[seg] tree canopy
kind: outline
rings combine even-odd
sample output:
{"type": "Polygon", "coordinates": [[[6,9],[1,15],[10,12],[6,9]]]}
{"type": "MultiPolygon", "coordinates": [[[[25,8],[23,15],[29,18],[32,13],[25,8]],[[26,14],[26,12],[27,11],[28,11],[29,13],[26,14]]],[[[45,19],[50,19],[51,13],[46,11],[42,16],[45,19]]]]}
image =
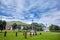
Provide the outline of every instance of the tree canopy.
{"type": "Polygon", "coordinates": [[[15,23],[14,24],[13,22],[12,27],[14,31],[17,27],[17,24],[15,23]]]}
{"type": "Polygon", "coordinates": [[[60,30],[60,27],[57,25],[51,24],[49,27],[50,32],[51,31],[54,30],[57,31],[55,30],[60,30]]]}
{"type": "Polygon", "coordinates": [[[6,21],[0,20],[0,30],[3,31],[1,30],[5,29],[6,25],[6,21]]]}

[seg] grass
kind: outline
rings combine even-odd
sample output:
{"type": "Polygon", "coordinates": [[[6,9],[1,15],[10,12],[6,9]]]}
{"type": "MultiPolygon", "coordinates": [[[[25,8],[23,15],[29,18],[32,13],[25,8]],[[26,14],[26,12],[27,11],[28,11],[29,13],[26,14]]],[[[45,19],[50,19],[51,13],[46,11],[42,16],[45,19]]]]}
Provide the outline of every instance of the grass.
{"type": "Polygon", "coordinates": [[[41,36],[39,31],[38,34],[35,36],[30,37],[29,33],[28,31],[27,39],[25,39],[22,32],[18,32],[18,36],[16,38],[15,33],[15,31],[7,31],[7,35],[8,36],[4,37],[4,33],[0,33],[0,40],[60,40],[60,33],[55,33],[57,32],[53,33],[55,32],[41,32],[42,34],[41,36]]]}

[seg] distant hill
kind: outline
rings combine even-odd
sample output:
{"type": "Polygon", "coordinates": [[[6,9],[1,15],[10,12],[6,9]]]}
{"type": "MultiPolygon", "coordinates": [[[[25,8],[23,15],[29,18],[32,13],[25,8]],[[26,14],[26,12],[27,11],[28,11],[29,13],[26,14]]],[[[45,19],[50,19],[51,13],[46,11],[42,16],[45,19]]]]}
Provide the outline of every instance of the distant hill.
{"type": "Polygon", "coordinates": [[[11,24],[15,23],[19,25],[27,25],[27,24],[20,21],[11,21],[6,23],[8,24],[6,25],[13,25],[11,24]]]}

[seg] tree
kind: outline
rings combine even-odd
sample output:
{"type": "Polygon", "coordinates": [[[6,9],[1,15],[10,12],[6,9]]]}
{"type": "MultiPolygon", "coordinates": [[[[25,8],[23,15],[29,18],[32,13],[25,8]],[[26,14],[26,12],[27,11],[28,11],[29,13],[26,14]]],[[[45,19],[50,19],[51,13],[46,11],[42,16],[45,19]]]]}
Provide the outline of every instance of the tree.
{"type": "Polygon", "coordinates": [[[45,25],[41,23],[39,23],[38,26],[40,29],[38,30],[43,31],[43,27],[45,27],[45,25]]]}
{"type": "Polygon", "coordinates": [[[5,29],[6,25],[6,21],[1,22],[3,23],[3,29],[5,29]]]}
{"type": "Polygon", "coordinates": [[[59,30],[59,26],[56,25],[55,28],[55,30],[59,30]]]}
{"type": "Polygon", "coordinates": [[[53,25],[53,24],[49,26],[49,30],[51,30],[49,31],[56,30],[54,31],[59,30],[59,26],[57,25],[53,25]]]}
{"type": "Polygon", "coordinates": [[[33,28],[38,31],[42,31],[43,29],[44,26],[45,28],[45,25],[41,23],[39,23],[41,24],[35,23],[30,24],[33,25],[33,28]]]}
{"type": "Polygon", "coordinates": [[[1,33],[4,28],[5,30],[6,25],[6,21],[4,21],[0,20],[0,27],[1,33]]]}
{"type": "Polygon", "coordinates": [[[17,24],[15,23],[13,23],[12,27],[14,31],[17,27],[17,24]]]}
{"type": "Polygon", "coordinates": [[[0,20],[0,27],[1,33],[3,29],[2,20],[0,20]]]}

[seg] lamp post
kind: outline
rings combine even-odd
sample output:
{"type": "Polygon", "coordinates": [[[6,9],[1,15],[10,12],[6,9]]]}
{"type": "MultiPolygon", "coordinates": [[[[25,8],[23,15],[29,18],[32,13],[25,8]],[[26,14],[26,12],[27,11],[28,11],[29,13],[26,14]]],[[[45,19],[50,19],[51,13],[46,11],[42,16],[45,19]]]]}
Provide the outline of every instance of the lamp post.
{"type": "Polygon", "coordinates": [[[33,17],[32,19],[32,31],[33,29],[33,17]]]}
{"type": "Polygon", "coordinates": [[[34,19],[33,21],[33,16],[29,16],[31,17],[32,26],[31,24],[32,28],[33,31],[33,23],[34,19]]]}
{"type": "Polygon", "coordinates": [[[33,23],[34,19],[33,21],[33,16],[31,16],[32,20],[31,19],[32,23],[32,26],[31,24],[32,28],[32,29],[30,33],[30,36],[34,36],[35,35],[34,26],[33,28],[33,23]]]}

